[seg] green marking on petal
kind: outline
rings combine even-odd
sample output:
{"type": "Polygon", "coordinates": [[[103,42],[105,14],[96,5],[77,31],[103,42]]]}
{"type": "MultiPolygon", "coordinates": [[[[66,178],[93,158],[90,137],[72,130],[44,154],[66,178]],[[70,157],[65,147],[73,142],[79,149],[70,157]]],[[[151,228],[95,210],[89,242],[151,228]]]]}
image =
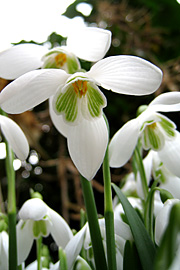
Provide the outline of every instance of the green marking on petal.
{"type": "Polygon", "coordinates": [[[158,130],[157,125],[158,124],[154,123],[151,125],[146,127],[144,131],[144,137],[145,135],[144,140],[145,138],[144,143],[146,143],[147,149],[150,148],[154,150],[160,150],[162,146],[162,145],[164,142],[164,136],[162,136],[161,132],[158,130]]]}
{"type": "Polygon", "coordinates": [[[105,100],[104,96],[101,92],[94,88],[90,86],[90,83],[88,86],[87,95],[88,105],[88,109],[92,117],[97,117],[101,115],[101,111],[102,109],[105,105],[105,100]]]}
{"type": "Polygon", "coordinates": [[[161,117],[160,116],[161,121],[159,123],[160,125],[163,129],[168,137],[174,137],[175,135],[175,125],[172,125],[174,124],[170,121],[168,121],[168,119],[161,117]]]}
{"type": "Polygon", "coordinates": [[[58,113],[64,113],[66,121],[70,122],[74,122],[76,120],[78,112],[77,100],[77,96],[75,92],[74,91],[74,87],[73,89],[72,84],[67,90],[65,93],[61,93],[58,97],[55,104],[56,109],[58,113]]]}
{"type": "Polygon", "coordinates": [[[35,238],[37,238],[41,236],[46,236],[47,234],[46,222],[44,220],[40,220],[38,221],[34,221],[33,226],[33,234],[35,238]]]}

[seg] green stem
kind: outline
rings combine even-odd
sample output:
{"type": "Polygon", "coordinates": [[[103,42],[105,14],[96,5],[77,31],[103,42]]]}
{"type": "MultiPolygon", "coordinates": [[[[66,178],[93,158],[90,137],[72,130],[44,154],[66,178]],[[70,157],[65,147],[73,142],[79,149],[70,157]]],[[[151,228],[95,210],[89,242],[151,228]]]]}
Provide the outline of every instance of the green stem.
{"type": "Polygon", "coordinates": [[[88,221],[91,238],[94,256],[96,266],[96,270],[107,270],[107,267],[105,255],[102,240],[101,233],[100,231],[96,207],[92,187],[90,182],[82,176],[81,177],[81,182],[83,193],[85,204],[87,215],[87,219],[88,221]]]}
{"type": "Polygon", "coordinates": [[[8,216],[9,236],[9,270],[13,270],[17,269],[17,249],[16,230],[16,200],[15,181],[15,173],[13,167],[13,153],[8,143],[6,143],[7,154],[6,161],[6,170],[8,182],[8,216]]]}
{"type": "Polygon", "coordinates": [[[42,241],[42,237],[41,237],[37,239],[36,240],[36,245],[37,259],[37,270],[41,270],[42,269],[41,254],[42,241]]]}
{"type": "Polygon", "coordinates": [[[111,270],[116,270],[116,255],[115,242],[114,223],[114,215],[112,203],[112,198],[111,181],[111,177],[110,170],[109,166],[108,147],[107,148],[103,164],[103,168],[104,188],[104,200],[105,210],[104,208],[105,213],[104,216],[105,216],[106,236],[107,257],[108,261],[108,269],[111,270]]]}
{"type": "Polygon", "coordinates": [[[144,195],[144,196],[145,201],[148,195],[148,188],[146,176],[143,163],[141,155],[138,147],[136,147],[134,153],[135,158],[137,166],[138,166],[138,170],[140,175],[142,187],[144,195]]]}

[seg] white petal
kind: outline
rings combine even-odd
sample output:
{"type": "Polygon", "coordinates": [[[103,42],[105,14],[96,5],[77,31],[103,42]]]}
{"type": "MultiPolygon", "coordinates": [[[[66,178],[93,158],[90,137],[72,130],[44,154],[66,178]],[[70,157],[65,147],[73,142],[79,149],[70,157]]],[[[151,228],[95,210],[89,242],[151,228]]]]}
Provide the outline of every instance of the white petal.
{"type": "Polygon", "coordinates": [[[75,165],[83,177],[91,181],[100,167],[103,161],[107,146],[108,142],[108,132],[106,124],[104,119],[102,115],[102,117],[96,120],[92,121],[83,120],[81,123],[76,126],[72,126],[69,130],[68,137],[68,147],[70,155],[75,165]]]}
{"type": "Polygon", "coordinates": [[[158,152],[159,156],[161,160],[164,164],[169,170],[172,173],[179,177],[180,177],[180,168],[179,164],[180,156],[180,134],[177,130],[176,133],[176,135],[174,139],[172,140],[167,140],[165,141],[165,145],[162,150],[158,152]]]}
{"type": "Polygon", "coordinates": [[[49,111],[51,119],[54,125],[59,132],[65,137],[67,137],[69,126],[64,120],[62,115],[58,115],[57,112],[56,114],[53,108],[53,97],[50,97],[49,102],[49,111]]]}
{"type": "Polygon", "coordinates": [[[86,225],[70,240],[65,249],[65,251],[67,258],[68,269],[71,269],[75,260],[79,254],[82,248],[83,243],[84,239],[84,234],[85,236],[87,226],[86,225]]]}
{"type": "Polygon", "coordinates": [[[111,33],[110,31],[95,27],[84,27],[79,29],[77,30],[79,31],[71,31],[71,32],[67,39],[67,44],[68,50],[72,52],[78,57],[85,60],[93,62],[97,61],[103,58],[110,46],[111,42],[111,33]]]}
{"type": "Polygon", "coordinates": [[[9,239],[8,235],[6,231],[2,231],[0,234],[0,269],[3,270],[8,270],[8,257],[9,243],[9,239]]]}
{"type": "Polygon", "coordinates": [[[141,58],[133,56],[128,56],[121,55],[117,56],[112,56],[101,60],[92,66],[91,70],[88,72],[90,76],[96,80],[99,85],[106,89],[111,90],[115,92],[123,94],[136,95],[144,95],[152,93],[160,86],[162,79],[162,72],[159,68],[147,61],[141,58]]]}
{"type": "Polygon", "coordinates": [[[180,111],[180,92],[167,92],[169,93],[164,93],[156,97],[149,105],[149,108],[151,105],[151,109],[158,111],[166,112],[175,111],[180,111]]]}
{"type": "Polygon", "coordinates": [[[42,220],[44,216],[46,216],[48,211],[48,207],[41,199],[37,198],[33,198],[26,201],[21,208],[19,212],[19,217],[24,220],[31,219],[35,221],[40,220],[42,220]]]}
{"type": "Polygon", "coordinates": [[[29,145],[27,140],[23,132],[19,126],[12,120],[9,118],[4,116],[0,116],[0,124],[2,132],[6,138],[12,149],[16,155],[19,159],[24,160],[26,159],[29,153],[29,145]]]}
{"type": "Polygon", "coordinates": [[[157,245],[159,245],[161,241],[163,234],[164,233],[166,228],[168,224],[170,212],[171,209],[174,204],[179,202],[179,200],[177,199],[170,199],[165,202],[164,206],[159,212],[156,218],[155,223],[155,241],[157,245]]]}
{"type": "Polygon", "coordinates": [[[128,121],[120,130],[116,132],[112,139],[111,139],[109,147],[109,156],[110,166],[113,167],[120,167],[124,165],[130,158],[131,157],[136,146],[139,135],[139,124],[137,119],[133,119],[133,120],[128,121]]]}
{"type": "Polygon", "coordinates": [[[0,53],[0,77],[11,80],[15,79],[20,76],[32,70],[34,70],[41,67],[43,63],[41,60],[42,56],[46,53],[47,53],[47,49],[46,47],[34,44],[21,44],[12,47],[0,53]]]}
{"type": "Polygon", "coordinates": [[[17,238],[17,249],[18,261],[18,265],[25,261],[29,254],[34,240],[33,233],[32,229],[33,221],[29,220],[24,223],[24,221],[20,220],[16,226],[17,238]]]}
{"type": "Polygon", "coordinates": [[[67,244],[73,236],[73,234],[70,228],[64,219],[57,213],[53,210],[49,208],[48,211],[48,215],[49,213],[50,220],[52,224],[51,225],[51,234],[53,237],[58,246],[63,248],[64,249],[67,244]]]}
{"type": "Polygon", "coordinates": [[[0,104],[3,110],[9,113],[21,113],[30,109],[34,107],[47,99],[56,92],[56,91],[67,78],[69,75],[66,74],[65,71],[56,69],[43,69],[41,70],[31,71],[23,75],[11,83],[6,86],[0,94],[0,104]]]}

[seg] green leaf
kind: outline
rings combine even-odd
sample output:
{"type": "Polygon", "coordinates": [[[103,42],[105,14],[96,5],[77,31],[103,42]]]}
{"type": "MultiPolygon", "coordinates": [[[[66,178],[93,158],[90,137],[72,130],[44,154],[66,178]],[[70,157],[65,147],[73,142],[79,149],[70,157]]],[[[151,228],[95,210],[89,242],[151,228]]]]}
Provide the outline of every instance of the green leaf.
{"type": "Polygon", "coordinates": [[[134,243],[135,242],[126,241],[124,252],[123,263],[123,270],[131,270],[129,269],[138,270],[142,270],[142,266],[138,255],[136,247],[134,243]]]}
{"type": "MultiPolygon", "coordinates": [[[[179,243],[178,242],[180,230],[180,203],[176,203],[178,204],[173,205],[171,211],[169,221],[169,223],[164,234],[158,250],[157,255],[155,261],[155,266],[154,270],[159,270],[159,269],[163,270],[167,270],[171,266],[176,254],[179,243]]],[[[175,269],[179,269],[179,266],[178,268],[175,269]]]]}
{"type": "Polygon", "coordinates": [[[129,202],[128,200],[118,187],[114,184],[112,184],[113,187],[122,205],[128,221],[130,227],[133,235],[136,246],[142,266],[142,270],[152,270],[153,268],[153,264],[156,252],[155,246],[154,245],[142,221],[138,215],[135,210],[129,202]]]}

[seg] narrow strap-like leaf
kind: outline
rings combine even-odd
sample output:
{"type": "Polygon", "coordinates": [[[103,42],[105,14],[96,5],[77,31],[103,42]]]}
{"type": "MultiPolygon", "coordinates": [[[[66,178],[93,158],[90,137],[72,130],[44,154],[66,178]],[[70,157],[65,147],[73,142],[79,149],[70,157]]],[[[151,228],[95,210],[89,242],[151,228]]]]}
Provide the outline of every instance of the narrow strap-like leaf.
{"type": "Polygon", "coordinates": [[[130,227],[132,232],[137,249],[139,256],[143,269],[144,270],[152,270],[153,268],[153,264],[156,252],[155,247],[142,221],[135,210],[131,205],[128,200],[118,187],[114,184],[112,184],[113,187],[122,205],[128,221],[130,227]]]}

